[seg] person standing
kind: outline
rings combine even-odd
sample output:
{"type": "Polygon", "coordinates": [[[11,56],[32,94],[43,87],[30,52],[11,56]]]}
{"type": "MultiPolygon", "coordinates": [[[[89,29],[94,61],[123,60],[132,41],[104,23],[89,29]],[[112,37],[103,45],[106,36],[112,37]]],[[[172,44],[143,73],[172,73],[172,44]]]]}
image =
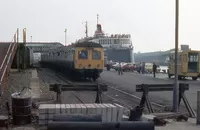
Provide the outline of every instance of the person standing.
{"type": "Polygon", "coordinates": [[[155,74],[157,70],[157,66],[154,62],[153,64],[153,76],[155,79],[156,75],[155,74]]]}
{"type": "Polygon", "coordinates": [[[123,75],[122,69],[122,65],[120,61],[119,63],[118,74],[119,75],[123,75]]]}
{"type": "Polygon", "coordinates": [[[145,72],[145,62],[143,62],[142,65],[142,74],[146,73],[145,72]]]}

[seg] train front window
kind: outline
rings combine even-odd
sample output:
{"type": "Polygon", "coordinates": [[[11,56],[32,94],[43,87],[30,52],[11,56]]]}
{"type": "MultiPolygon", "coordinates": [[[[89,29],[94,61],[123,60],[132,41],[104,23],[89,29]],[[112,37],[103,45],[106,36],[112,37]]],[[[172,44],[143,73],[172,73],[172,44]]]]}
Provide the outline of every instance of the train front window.
{"type": "Polygon", "coordinates": [[[189,61],[190,62],[198,62],[198,54],[196,53],[191,53],[188,55],[189,61]]]}
{"type": "Polygon", "coordinates": [[[92,59],[95,60],[100,60],[101,58],[101,52],[99,51],[93,50],[92,53],[92,59]]]}
{"type": "Polygon", "coordinates": [[[81,59],[87,59],[88,57],[88,52],[86,50],[82,50],[78,52],[78,58],[81,59]]]}
{"type": "Polygon", "coordinates": [[[198,53],[189,53],[188,56],[188,72],[198,72],[198,63],[199,59],[198,61],[199,57],[198,53]]]}

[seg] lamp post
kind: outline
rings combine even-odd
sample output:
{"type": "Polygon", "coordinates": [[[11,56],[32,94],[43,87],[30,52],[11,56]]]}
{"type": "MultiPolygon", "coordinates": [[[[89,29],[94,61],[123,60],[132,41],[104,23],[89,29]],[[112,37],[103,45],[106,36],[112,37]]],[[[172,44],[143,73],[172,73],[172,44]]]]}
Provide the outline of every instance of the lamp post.
{"type": "Polygon", "coordinates": [[[175,73],[174,87],[173,92],[173,111],[176,112],[178,111],[178,84],[179,86],[178,81],[178,41],[179,35],[178,37],[179,32],[178,28],[179,30],[179,0],[176,0],[175,5],[175,9],[176,7],[175,12],[175,63],[174,61],[175,65],[174,63],[175,73]]]}
{"type": "Polygon", "coordinates": [[[65,46],[66,46],[67,34],[67,29],[65,29],[64,33],[65,31],[65,46]]]}

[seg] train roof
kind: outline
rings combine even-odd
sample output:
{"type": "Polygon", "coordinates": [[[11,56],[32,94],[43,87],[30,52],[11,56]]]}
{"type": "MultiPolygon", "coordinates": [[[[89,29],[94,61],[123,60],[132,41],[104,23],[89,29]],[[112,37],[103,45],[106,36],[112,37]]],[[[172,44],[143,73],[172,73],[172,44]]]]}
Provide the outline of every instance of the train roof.
{"type": "Polygon", "coordinates": [[[77,47],[92,47],[99,48],[103,48],[102,45],[94,42],[80,42],[82,43],[78,43],[67,46],[63,46],[49,49],[47,52],[47,53],[50,52],[54,52],[68,50],[75,49],[77,47]]]}
{"type": "Polygon", "coordinates": [[[90,47],[103,48],[101,44],[93,42],[80,42],[82,43],[77,43],[73,46],[78,47],[90,47]]]}

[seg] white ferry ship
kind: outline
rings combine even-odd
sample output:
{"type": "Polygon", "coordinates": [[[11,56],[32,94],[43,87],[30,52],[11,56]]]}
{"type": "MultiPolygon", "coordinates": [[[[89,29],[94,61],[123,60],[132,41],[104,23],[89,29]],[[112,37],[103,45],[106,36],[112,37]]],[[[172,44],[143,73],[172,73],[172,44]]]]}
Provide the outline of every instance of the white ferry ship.
{"type": "Polygon", "coordinates": [[[90,41],[101,44],[104,48],[105,58],[106,61],[111,61],[116,62],[120,61],[121,62],[134,62],[134,56],[133,47],[132,43],[131,36],[130,34],[117,34],[107,35],[103,32],[101,24],[98,23],[98,15],[97,17],[97,28],[95,32],[93,37],[88,37],[87,32],[87,21],[86,24],[86,37],[78,40],[77,42],[90,41]]]}

